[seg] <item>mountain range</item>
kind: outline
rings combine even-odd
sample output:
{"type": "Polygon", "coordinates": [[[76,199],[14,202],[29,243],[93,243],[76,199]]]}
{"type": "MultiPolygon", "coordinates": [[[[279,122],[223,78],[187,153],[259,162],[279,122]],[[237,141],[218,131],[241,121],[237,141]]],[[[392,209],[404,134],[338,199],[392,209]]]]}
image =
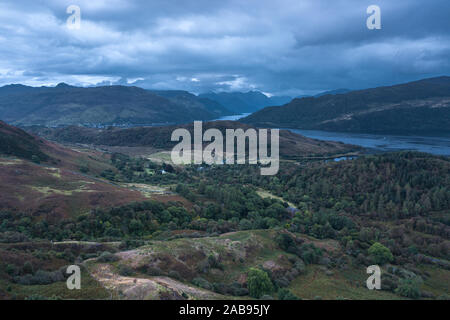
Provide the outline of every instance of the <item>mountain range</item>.
{"type": "Polygon", "coordinates": [[[317,97],[307,97],[293,100],[284,106],[265,108],[250,115],[240,121],[258,126],[348,132],[383,134],[418,134],[422,135],[435,134],[450,134],[450,77],[442,76],[401,84],[348,92],[340,94],[330,94],[317,97]]]}
{"type": "Polygon", "coordinates": [[[34,125],[55,126],[81,124],[90,126],[101,125],[154,124],[185,123],[195,120],[213,120],[231,113],[218,103],[206,98],[198,98],[194,95],[184,91],[151,91],[136,87],[126,86],[113,86],[91,87],[86,88],[76,87],[62,83],[54,87],[33,87],[15,84],[5,86],[0,88],[0,109],[1,119],[9,123],[20,125],[34,125]]]}

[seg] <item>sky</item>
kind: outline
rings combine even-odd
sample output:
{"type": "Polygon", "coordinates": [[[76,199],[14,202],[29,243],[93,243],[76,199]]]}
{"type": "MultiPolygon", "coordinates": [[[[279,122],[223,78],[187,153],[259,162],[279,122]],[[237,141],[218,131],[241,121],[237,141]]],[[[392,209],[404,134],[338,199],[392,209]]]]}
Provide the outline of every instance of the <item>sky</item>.
{"type": "Polygon", "coordinates": [[[302,95],[340,88],[359,89],[405,82],[433,76],[450,75],[450,0],[276,0],[182,0],[67,0],[0,0],[0,86],[13,83],[20,83],[33,86],[54,85],[61,82],[83,86],[119,84],[135,85],[150,89],[178,89],[199,93],[206,92],[259,90],[270,95],[302,95]],[[368,30],[366,20],[370,17],[366,9],[371,5],[377,5],[381,12],[381,29],[368,30]],[[66,11],[70,5],[79,6],[81,15],[79,29],[67,24],[71,14],[66,11]]]}

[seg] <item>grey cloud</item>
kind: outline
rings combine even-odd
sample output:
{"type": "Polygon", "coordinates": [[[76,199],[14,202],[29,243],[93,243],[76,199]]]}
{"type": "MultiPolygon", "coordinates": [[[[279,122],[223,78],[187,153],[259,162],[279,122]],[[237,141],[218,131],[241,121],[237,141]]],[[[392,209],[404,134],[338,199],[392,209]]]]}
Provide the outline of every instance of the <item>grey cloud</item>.
{"type": "Polygon", "coordinates": [[[181,89],[196,92],[212,91],[257,90],[278,94],[302,94],[343,87],[360,88],[407,81],[435,75],[450,74],[450,23],[448,17],[450,4],[448,0],[423,1],[417,0],[347,0],[327,1],[323,0],[237,1],[187,0],[183,1],[81,0],[15,1],[8,0],[0,2],[0,85],[20,82],[34,85],[54,83],[61,81],[80,85],[131,84],[158,89],[181,89]],[[366,29],[366,7],[375,3],[382,8],[382,30],[371,30],[366,29]],[[76,2],[81,7],[82,25],[81,30],[67,30],[65,23],[67,18],[66,7],[76,2]]]}

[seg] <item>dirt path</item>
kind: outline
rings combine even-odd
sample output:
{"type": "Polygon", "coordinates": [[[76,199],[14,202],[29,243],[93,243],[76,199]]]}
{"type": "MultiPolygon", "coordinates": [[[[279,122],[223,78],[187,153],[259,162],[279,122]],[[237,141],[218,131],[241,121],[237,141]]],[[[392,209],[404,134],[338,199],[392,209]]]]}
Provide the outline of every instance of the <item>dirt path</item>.
{"type": "Polygon", "coordinates": [[[150,300],[173,299],[223,299],[224,297],[213,292],[188,285],[170,278],[161,276],[155,277],[143,278],[124,276],[119,275],[113,271],[111,266],[107,264],[97,264],[89,268],[91,276],[99,282],[106,289],[115,293],[120,299],[137,300],[150,300]]]}

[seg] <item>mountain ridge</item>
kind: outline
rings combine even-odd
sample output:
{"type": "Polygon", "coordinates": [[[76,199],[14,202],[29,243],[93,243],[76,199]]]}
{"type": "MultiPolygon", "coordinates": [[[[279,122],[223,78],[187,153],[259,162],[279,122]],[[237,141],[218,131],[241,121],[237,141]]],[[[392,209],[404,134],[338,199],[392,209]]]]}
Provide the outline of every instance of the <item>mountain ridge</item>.
{"type": "Polygon", "coordinates": [[[195,120],[212,120],[231,113],[218,104],[207,100],[203,100],[191,95],[183,100],[165,97],[148,90],[131,86],[75,87],[62,83],[54,87],[31,87],[17,84],[0,87],[0,112],[4,121],[17,125],[38,125],[53,126],[85,124],[90,125],[132,124],[185,123],[195,120]]]}
{"type": "Polygon", "coordinates": [[[444,76],[395,85],[353,91],[341,94],[295,99],[283,106],[277,107],[267,107],[239,121],[246,123],[261,126],[345,132],[371,133],[378,134],[413,134],[450,133],[450,77],[444,76]]]}

